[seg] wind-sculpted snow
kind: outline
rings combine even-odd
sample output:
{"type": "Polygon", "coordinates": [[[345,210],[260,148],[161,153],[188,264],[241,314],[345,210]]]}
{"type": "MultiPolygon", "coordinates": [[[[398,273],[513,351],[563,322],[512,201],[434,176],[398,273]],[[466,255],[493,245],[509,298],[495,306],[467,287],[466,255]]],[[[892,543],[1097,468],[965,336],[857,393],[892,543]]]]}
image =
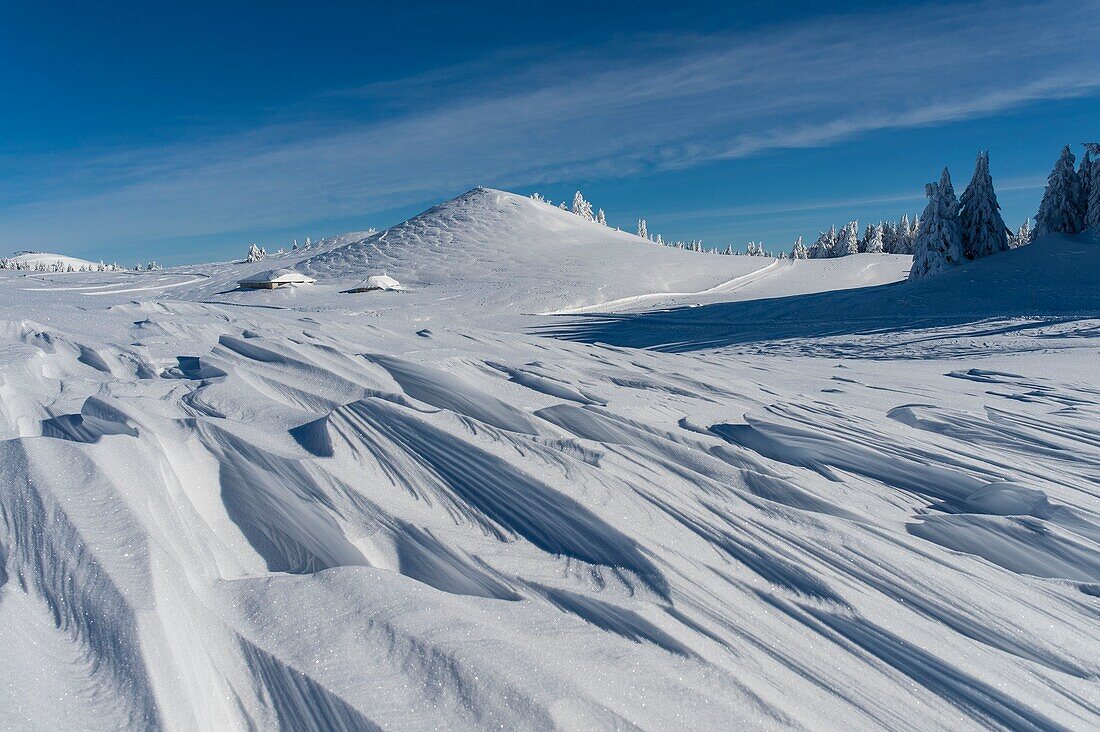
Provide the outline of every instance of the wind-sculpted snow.
{"type": "Polygon", "coordinates": [[[16,729],[741,729],[1093,729],[1100,725],[1100,489],[1100,389],[1094,377],[1100,345],[1086,239],[1042,241],[916,285],[886,284],[904,275],[903,258],[868,255],[781,265],[662,248],[509,194],[477,190],[385,233],[339,237],[262,263],[223,263],[160,273],[0,274],[0,727],[16,729]],[[234,283],[263,265],[308,268],[320,281],[294,290],[238,292],[234,283]],[[347,293],[348,286],[383,268],[411,287],[406,293],[347,293]],[[967,306],[914,321],[911,309],[934,298],[967,306]],[[522,315],[565,308],[616,312],[588,318],[522,315]],[[986,275],[1006,286],[999,293],[978,292],[986,275]]]}
{"type": "MultiPolygon", "coordinates": [[[[59,690],[62,694],[107,695],[117,699],[119,723],[137,728],[155,726],[160,722],[156,700],[137,637],[134,598],[128,597],[112,575],[123,568],[104,566],[98,554],[128,547],[139,555],[145,537],[133,534],[136,525],[90,462],[81,455],[41,441],[10,440],[0,444],[0,460],[4,466],[0,484],[0,510],[4,531],[0,541],[0,554],[5,560],[5,578],[47,608],[58,631],[78,647],[88,688],[59,690]],[[57,478],[61,469],[84,475],[83,490],[98,498],[100,515],[83,516],[85,524],[78,523],[66,510],[68,484],[57,478]],[[96,544],[89,545],[86,533],[96,534],[96,544]],[[109,536],[112,542],[106,545],[97,539],[109,536]]],[[[127,557],[113,558],[112,564],[128,564],[127,557]]],[[[7,581],[0,585],[5,592],[11,591],[7,581]]]]}
{"type": "Polygon", "coordinates": [[[449,410],[506,430],[530,434],[534,434],[535,430],[529,419],[513,407],[450,374],[397,358],[369,354],[369,359],[385,368],[408,396],[436,407],[449,410]]]}
{"type": "MultiPolygon", "coordinates": [[[[520,536],[547,552],[610,568],[633,572],[645,585],[662,596],[667,594],[667,584],[655,566],[640,552],[635,542],[598,518],[575,501],[521,471],[499,457],[453,437],[416,416],[380,400],[370,399],[347,405],[327,418],[326,428],[334,433],[320,451],[322,455],[335,454],[344,449],[360,461],[375,460],[393,483],[422,499],[436,499],[454,519],[472,522],[498,539],[520,536]]],[[[302,442],[306,446],[317,445],[316,439],[302,442]]]]}
{"type": "Polygon", "coordinates": [[[260,683],[266,691],[280,728],[297,730],[351,732],[373,732],[383,729],[302,672],[279,661],[274,657],[242,639],[241,647],[244,658],[260,683]]]}

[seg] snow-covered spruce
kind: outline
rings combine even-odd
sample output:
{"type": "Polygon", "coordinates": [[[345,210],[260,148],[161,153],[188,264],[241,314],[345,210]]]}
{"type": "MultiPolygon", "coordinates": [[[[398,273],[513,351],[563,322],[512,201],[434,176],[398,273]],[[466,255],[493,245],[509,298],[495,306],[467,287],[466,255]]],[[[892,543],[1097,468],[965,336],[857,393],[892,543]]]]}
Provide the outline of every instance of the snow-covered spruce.
{"type": "Polygon", "coordinates": [[[792,249],[790,256],[791,259],[808,259],[808,251],[803,242],[803,237],[799,235],[792,249]]]}
{"type": "Polygon", "coordinates": [[[254,263],[263,260],[266,256],[266,251],[255,244],[250,244],[245,261],[248,263],[254,263]]]}
{"type": "Polygon", "coordinates": [[[571,209],[572,213],[579,216],[587,221],[595,221],[591,203],[587,201],[583,198],[582,193],[578,190],[575,194],[571,209]]]}
{"type": "Polygon", "coordinates": [[[884,227],[881,222],[873,227],[869,226],[870,230],[870,236],[866,241],[862,251],[872,254],[879,254],[884,252],[883,238],[884,234],[884,227]]]}
{"type": "Polygon", "coordinates": [[[851,221],[843,227],[835,243],[831,252],[831,256],[836,257],[846,256],[859,253],[859,230],[857,221],[851,221]]]}
{"type": "Polygon", "coordinates": [[[1030,216],[1009,239],[1009,245],[1010,249],[1015,249],[1026,245],[1031,242],[1032,232],[1031,220],[1030,216]]]}
{"type": "Polygon", "coordinates": [[[821,232],[818,238],[809,250],[808,255],[809,259],[819,259],[831,257],[836,245],[838,238],[837,232],[835,226],[831,226],[828,232],[821,232]]]}
{"type": "Polygon", "coordinates": [[[1083,217],[1080,205],[1080,183],[1075,166],[1075,159],[1069,145],[1066,145],[1048,178],[1048,182],[1037,214],[1033,237],[1040,238],[1056,233],[1075,234],[1082,230],[1083,217]]]}
{"type": "Polygon", "coordinates": [[[959,206],[951,183],[949,171],[945,166],[938,183],[926,184],[926,195],[930,199],[921,218],[920,226],[914,244],[913,262],[909,275],[910,280],[919,279],[937,274],[961,262],[963,258],[962,234],[958,214],[959,206]]]}
{"type": "Polygon", "coordinates": [[[1100,231],[1100,143],[1083,143],[1086,150],[1086,157],[1089,161],[1088,174],[1089,179],[1086,194],[1084,198],[1085,202],[1084,209],[1084,230],[1100,231]]]}
{"type": "Polygon", "coordinates": [[[1009,232],[1001,216],[989,169],[989,151],[982,151],[977,157],[974,174],[970,182],[961,197],[959,217],[963,235],[964,255],[972,260],[1009,249],[1009,232]]]}

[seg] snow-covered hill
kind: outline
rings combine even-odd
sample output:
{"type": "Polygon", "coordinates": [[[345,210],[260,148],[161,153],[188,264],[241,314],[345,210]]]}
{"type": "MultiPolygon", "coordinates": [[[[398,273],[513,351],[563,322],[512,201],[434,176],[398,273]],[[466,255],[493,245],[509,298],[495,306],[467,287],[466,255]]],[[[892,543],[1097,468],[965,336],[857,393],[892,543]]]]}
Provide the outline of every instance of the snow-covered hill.
{"type": "Polygon", "coordinates": [[[387,230],[312,257],[302,262],[303,272],[344,285],[374,273],[387,273],[413,289],[430,289],[442,302],[461,294],[464,308],[513,308],[531,312],[589,305],[640,293],[678,293],[702,291],[769,265],[771,259],[706,255],[659,246],[633,235],[591,222],[553,206],[505,191],[477,188],[387,230]]]}
{"type": "Polygon", "coordinates": [[[60,254],[41,252],[19,252],[5,258],[11,265],[19,265],[34,268],[39,265],[50,267],[60,264],[65,269],[81,270],[81,268],[92,269],[100,265],[91,261],[60,254]]]}
{"type": "Polygon", "coordinates": [[[1100,244],[1084,239],[1041,242],[918,285],[903,282],[907,259],[872,255],[792,263],[671,251],[511,194],[479,189],[372,238],[354,234],[251,264],[229,263],[146,273],[52,275],[0,273],[0,728],[338,729],[724,729],[751,726],[820,729],[1090,729],[1100,721],[1095,692],[1100,660],[1100,386],[1100,310],[1093,294],[1100,244]],[[319,282],[290,290],[234,292],[237,279],[275,266],[299,268],[319,282]],[[342,293],[375,270],[395,276],[412,292],[342,293]]]}

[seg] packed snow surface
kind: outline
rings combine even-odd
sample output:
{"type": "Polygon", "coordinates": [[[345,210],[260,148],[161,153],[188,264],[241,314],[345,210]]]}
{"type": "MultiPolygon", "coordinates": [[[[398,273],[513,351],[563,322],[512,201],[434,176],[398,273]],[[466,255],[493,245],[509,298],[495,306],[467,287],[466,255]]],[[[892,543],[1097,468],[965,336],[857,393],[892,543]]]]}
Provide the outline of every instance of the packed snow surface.
{"type": "Polygon", "coordinates": [[[667,249],[516,195],[479,189],[380,234],[343,236],[260,262],[220,264],[138,273],[0,272],[0,727],[14,729],[478,729],[735,729],[748,726],[817,729],[1095,729],[1100,723],[1100,378],[1100,241],[1052,238],[916,283],[905,283],[908,258],[880,254],[795,262],[667,249]],[[277,265],[317,277],[314,287],[239,292],[235,282],[277,265]],[[358,297],[347,290],[379,270],[413,287],[399,299],[358,297]]]}

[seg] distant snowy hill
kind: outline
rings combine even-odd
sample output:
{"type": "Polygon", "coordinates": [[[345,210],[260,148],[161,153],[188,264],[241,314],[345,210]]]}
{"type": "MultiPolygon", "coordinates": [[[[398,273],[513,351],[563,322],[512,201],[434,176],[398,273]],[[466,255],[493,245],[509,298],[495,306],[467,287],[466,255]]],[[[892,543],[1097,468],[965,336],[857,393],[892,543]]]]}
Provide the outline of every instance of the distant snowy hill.
{"type": "Polygon", "coordinates": [[[74,269],[97,267],[99,263],[60,254],[41,252],[19,252],[5,258],[11,263],[16,264],[28,265],[32,267],[41,264],[51,267],[60,261],[66,268],[70,267],[74,269]]]}
{"type": "Polygon", "coordinates": [[[732,257],[683,251],[658,245],[630,234],[591,222],[559,208],[515,194],[491,189],[475,189],[387,230],[309,258],[299,268],[319,280],[357,281],[371,274],[386,273],[413,289],[430,288],[441,297],[464,295],[463,299],[487,307],[513,306],[531,312],[587,305],[642,293],[697,292],[768,266],[773,260],[761,257],[732,257]]]}

